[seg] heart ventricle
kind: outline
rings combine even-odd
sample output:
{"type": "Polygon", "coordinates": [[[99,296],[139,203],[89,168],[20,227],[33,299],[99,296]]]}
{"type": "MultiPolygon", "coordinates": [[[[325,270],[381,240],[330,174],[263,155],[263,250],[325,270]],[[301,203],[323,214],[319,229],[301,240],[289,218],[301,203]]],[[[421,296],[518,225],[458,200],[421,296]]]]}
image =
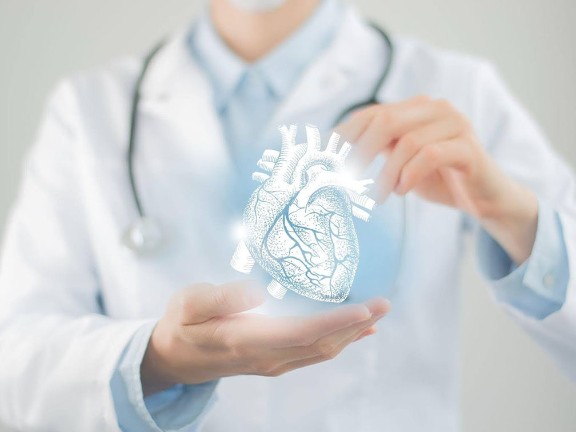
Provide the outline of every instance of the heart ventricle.
{"type": "Polygon", "coordinates": [[[260,265],[267,269],[275,279],[279,281],[287,288],[301,295],[321,301],[341,302],[348,296],[358,264],[358,242],[352,219],[350,202],[346,194],[336,188],[322,188],[313,194],[306,207],[300,208],[293,202],[282,211],[281,217],[277,218],[264,243],[258,260],[260,265]]]}

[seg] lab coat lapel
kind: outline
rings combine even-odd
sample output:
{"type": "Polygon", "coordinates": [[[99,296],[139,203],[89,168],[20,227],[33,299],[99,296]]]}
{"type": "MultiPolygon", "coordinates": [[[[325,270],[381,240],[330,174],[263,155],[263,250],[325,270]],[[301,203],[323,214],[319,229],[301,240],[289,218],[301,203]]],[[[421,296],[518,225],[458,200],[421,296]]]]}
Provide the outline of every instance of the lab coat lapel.
{"type": "Polygon", "coordinates": [[[314,114],[320,110],[325,111],[325,105],[331,101],[339,105],[347,106],[348,102],[339,97],[352,83],[352,78],[362,76],[362,68],[369,64],[359,57],[363,56],[362,47],[369,45],[373,36],[365,23],[354,8],[348,6],[340,27],[332,43],[304,73],[291,92],[280,106],[269,124],[269,133],[279,125],[299,120],[309,112],[310,119],[305,122],[313,122],[314,114]]]}
{"type": "Polygon", "coordinates": [[[212,88],[208,79],[194,59],[188,47],[187,40],[190,28],[186,26],[177,32],[158,53],[152,62],[142,87],[142,99],[141,106],[151,111],[155,117],[170,124],[166,129],[176,133],[196,169],[204,169],[222,173],[229,172],[232,167],[230,155],[225,142],[221,125],[213,104],[212,88]]]}

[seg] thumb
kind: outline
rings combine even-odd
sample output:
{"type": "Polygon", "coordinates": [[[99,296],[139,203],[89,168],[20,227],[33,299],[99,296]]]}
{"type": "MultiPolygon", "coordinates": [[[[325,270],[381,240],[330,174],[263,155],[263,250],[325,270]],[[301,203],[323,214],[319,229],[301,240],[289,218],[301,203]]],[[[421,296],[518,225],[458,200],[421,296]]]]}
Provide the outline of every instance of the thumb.
{"type": "Polygon", "coordinates": [[[252,280],[242,280],[219,285],[205,284],[197,284],[183,290],[179,297],[180,321],[182,325],[189,325],[201,323],[215,317],[246,311],[255,308],[264,302],[264,297],[256,282],[252,280]]]}

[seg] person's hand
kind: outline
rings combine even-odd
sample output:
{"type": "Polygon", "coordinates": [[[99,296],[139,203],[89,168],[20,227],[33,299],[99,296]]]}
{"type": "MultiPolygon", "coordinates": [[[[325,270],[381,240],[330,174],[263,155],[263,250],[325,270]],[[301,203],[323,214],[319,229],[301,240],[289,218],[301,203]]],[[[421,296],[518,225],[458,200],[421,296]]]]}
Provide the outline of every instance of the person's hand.
{"type": "Polygon", "coordinates": [[[178,383],[196,384],[227,376],[250,374],[269,376],[277,376],[292,370],[328,360],[334,358],[349,344],[376,331],[374,324],[390,310],[388,301],[380,298],[374,299],[364,304],[344,305],[331,311],[305,317],[271,317],[254,313],[240,313],[254,308],[264,301],[263,294],[253,286],[254,282],[244,281],[215,286],[208,284],[197,284],[181,291],[172,298],[166,311],[153,330],[141,367],[141,378],[144,395],[159,391],[178,383]]]}
{"type": "Polygon", "coordinates": [[[357,170],[362,170],[379,154],[386,156],[386,163],[376,182],[377,193],[376,200],[382,203],[391,192],[402,195],[412,191],[426,199],[460,209],[477,219],[484,227],[506,250],[514,261],[521,263],[530,255],[535,238],[538,209],[537,199],[531,191],[505,175],[479,142],[469,121],[447,101],[420,96],[402,102],[368,107],[353,114],[350,119],[335,128],[345,139],[356,146],[353,151],[353,167],[357,170]]]}

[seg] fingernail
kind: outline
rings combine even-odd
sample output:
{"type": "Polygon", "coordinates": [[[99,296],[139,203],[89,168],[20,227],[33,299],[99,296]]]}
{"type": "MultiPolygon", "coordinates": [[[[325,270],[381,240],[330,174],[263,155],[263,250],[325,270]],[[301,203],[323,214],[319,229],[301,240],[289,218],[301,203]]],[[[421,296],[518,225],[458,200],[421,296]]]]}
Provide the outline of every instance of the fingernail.
{"type": "Polygon", "coordinates": [[[384,298],[381,299],[383,306],[385,310],[382,312],[381,312],[374,314],[373,319],[378,320],[388,314],[391,308],[391,304],[389,300],[384,298]]]}
{"type": "Polygon", "coordinates": [[[363,322],[368,320],[372,318],[372,314],[368,308],[366,307],[364,307],[364,309],[365,313],[363,317],[359,322],[363,322]]]}
{"type": "Polygon", "coordinates": [[[384,297],[383,301],[385,309],[386,309],[383,315],[385,315],[389,313],[392,307],[392,305],[389,299],[385,298],[384,297]]]}

